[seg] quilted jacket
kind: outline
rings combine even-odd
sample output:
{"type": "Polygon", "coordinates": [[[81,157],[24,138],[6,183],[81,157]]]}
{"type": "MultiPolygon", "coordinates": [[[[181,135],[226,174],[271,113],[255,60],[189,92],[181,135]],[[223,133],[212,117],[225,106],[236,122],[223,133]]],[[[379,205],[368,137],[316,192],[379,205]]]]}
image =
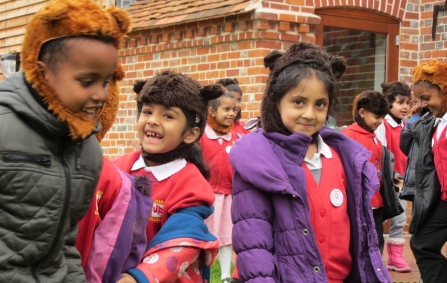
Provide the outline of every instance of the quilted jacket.
{"type": "Polygon", "coordinates": [[[19,72],[0,82],[0,282],[39,282],[43,283],[78,282],[85,282],[79,252],[74,248],[78,221],[83,217],[91,201],[99,175],[102,162],[101,149],[96,138],[92,136],[84,140],[73,141],[69,136],[69,131],[66,123],[60,121],[46,109],[38,94],[25,82],[23,73],[19,72]]]}
{"type": "MultiPolygon", "coordinates": [[[[327,276],[312,227],[309,213],[304,171],[301,166],[311,140],[309,136],[299,133],[288,136],[266,131],[258,130],[237,140],[230,153],[230,160],[234,168],[232,219],[234,224],[233,231],[233,247],[238,255],[237,262],[239,274],[243,282],[256,283],[300,283],[319,283],[328,282],[327,276]]],[[[371,198],[377,190],[379,186],[376,170],[368,160],[371,153],[357,142],[334,130],[323,127],[320,131],[323,140],[337,152],[345,170],[347,187],[348,214],[350,219],[352,268],[345,282],[359,283],[392,282],[383,262],[378,246],[378,240],[372,213],[371,198]]]]}

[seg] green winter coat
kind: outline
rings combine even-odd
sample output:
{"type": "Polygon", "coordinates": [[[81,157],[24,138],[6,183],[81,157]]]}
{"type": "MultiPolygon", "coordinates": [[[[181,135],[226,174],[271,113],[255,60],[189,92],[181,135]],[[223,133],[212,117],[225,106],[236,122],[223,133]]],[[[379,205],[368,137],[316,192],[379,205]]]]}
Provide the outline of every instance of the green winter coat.
{"type": "Polygon", "coordinates": [[[39,95],[26,85],[22,71],[0,82],[0,282],[39,282],[43,283],[78,282],[85,282],[79,254],[74,245],[77,231],[77,222],[82,218],[91,202],[102,164],[101,149],[95,137],[91,136],[84,140],[73,141],[69,136],[67,124],[59,120],[48,111],[39,99],[39,95]]]}

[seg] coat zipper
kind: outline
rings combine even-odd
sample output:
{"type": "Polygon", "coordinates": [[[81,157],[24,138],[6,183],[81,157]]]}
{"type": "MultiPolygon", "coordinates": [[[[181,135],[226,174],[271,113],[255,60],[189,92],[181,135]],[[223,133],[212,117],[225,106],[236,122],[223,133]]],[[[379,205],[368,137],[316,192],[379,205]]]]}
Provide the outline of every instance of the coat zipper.
{"type": "Polygon", "coordinates": [[[51,165],[51,161],[49,155],[38,155],[28,154],[20,152],[5,152],[4,154],[3,152],[2,160],[5,162],[27,162],[32,163],[46,167],[50,167],[51,165]]]}
{"type": "Polygon", "coordinates": [[[66,187],[63,206],[61,215],[54,239],[47,254],[34,264],[32,268],[32,274],[37,283],[40,283],[40,280],[38,278],[36,270],[38,265],[51,253],[60,239],[64,226],[66,215],[68,211],[68,208],[71,195],[71,190],[70,173],[69,168],[64,158],[64,141],[62,141],[57,155],[61,164],[62,164],[64,170],[66,187]]]}

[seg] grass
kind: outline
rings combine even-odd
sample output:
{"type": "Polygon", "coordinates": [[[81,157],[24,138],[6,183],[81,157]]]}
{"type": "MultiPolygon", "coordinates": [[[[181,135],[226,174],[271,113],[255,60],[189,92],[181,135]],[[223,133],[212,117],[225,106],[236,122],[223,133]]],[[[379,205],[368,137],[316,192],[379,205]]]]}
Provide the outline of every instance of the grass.
{"type": "MultiPolygon", "coordinates": [[[[210,283],[221,283],[221,275],[220,264],[218,260],[216,259],[211,267],[211,274],[210,283]]],[[[231,270],[230,274],[232,274],[233,273],[234,265],[232,262],[231,266],[231,270]]]]}

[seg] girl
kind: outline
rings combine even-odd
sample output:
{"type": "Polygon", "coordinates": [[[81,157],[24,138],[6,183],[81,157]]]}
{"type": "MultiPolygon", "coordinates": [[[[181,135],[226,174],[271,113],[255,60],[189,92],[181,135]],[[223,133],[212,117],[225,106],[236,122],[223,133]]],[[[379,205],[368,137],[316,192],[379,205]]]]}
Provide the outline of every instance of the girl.
{"type": "Polygon", "coordinates": [[[295,43],[285,53],[273,51],[263,60],[270,71],[261,108],[263,130],[259,129],[237,141],[230,154],[230,160],[234,167],[232,220],[234,224],[233,233],[233,246],[237,254],[239,274],[243,282],[391,282],[389,274],[382,264],[370,201],[379,186],[376,170],[368,161],[370,154],[364,147],[339,132],[323,127],[330,108],[334,107],[337,99],[334,92],[334,80],[330,64],[330,56],[316,45],[308,43],[295,43]]]}
{"type": "Polygon", "coordinates": [[[422,107],[428,108],[435,118],[430,115],[426,115],[412,123],[411,130],[414,140],[418,146],[417,160],[415,170],[416,190],[413,206],[413,215],[409,230],[413,234],[410,241],[410,245],[416,259],[421,276],[424,282],[444,282],[447,277],[447,259],[441,253],[441,249],[447,240],[447,184],[446,180],[447,140],[447,84],[445,80],[447,73],[447,64],[440,61],[430,61],[414,67],[414,94],[422,101],[422,107]]]}
{"type": "MultiPolygon", "coordinates": [[[[378,174],[379,182],[382,186],[374,195],[371,200],[371,204],[373,209],[373,214],[377,233],[380,252],[383,253],[384,244],[383,229],[383,220],[389,218],[390,205],[395,204],[397,200],[395,196],[393,182],[392,178],[386,178],[390,172],[393,173],[393,165],[387,166],[382,162],[386,159],[382,158],[385,153],[381,143],[376,137],[374,131],[382,124],[382,120],[388,112],[388,101],[381,93],[371,90],[364,91],[355,99],[356,103],[353,105],[354,119],[356,123],[354,123],[343,130],[342,133],[358,141],[368,150],[372,153],[369,160],[375,167],[378,174]],[[392,204],[387,196],[382,197],[383,194],[389,192],[392,197],[392,204]],[[383,186],[389,183],[391,179],[391,186],[383,186]],[[391,188],[388,192],[385,188],[391,188]]],[[[399,210],[394,213],[403,212],[399,210]]]]}
{"type": "Polygon", "coordinates": [[[249,133],[249,130],[245,129],[243,123],[240,121],[241,117],[241,107],[242,97],[243,93],[241,88],[238,84],[238,82],[236,78],[224,78],[226,79],[221,79],[216,83],[221,85],[225,88],[224,89],[232,93],[236,101],[235,117],[233,131],[234,132],[241,136],[245,134],[249,133]]]}
{"type": "Polygon", "coordinates": [[[120,169],[134,176],[145,175],[151,179],[152,196],[154,203],[146,230],[148,246],[141,262],[134,268],[129,269],[118,283],[131,282],[204,282],[209,281],[209,267],[213,260],[218,247],[217,239],[210,234],[203,220],[211,214],[214,197],[211,187],[206,180],[209,174],[204,164],[200,150],[195,143],[202,135],[205,127],[208,101],[222,95],[222,88],[218,85],[203,87],[196,81],[185,75],[166,70],[146,82],[138,81],[133,88],[137,94],[137,103],[138,117],[137,128],[142,147],[141,151],[127,154],[112,162],[120,169]]]}
{"type": "MultiPolygon", "coordinates": [[[[400,134],[405,124],[401,121],[409,113],[409,103],[411,90],[406,83],[398,82],[393,82],[388,84],[382,82],[382,93],[387,97],[389,104],[389,112],[385,117],[382,124],[377,128],[376,133],[377,137],[382,143],[394,156],[395,161],[394,166],[394,170],[397,178],[402,180],[405,174],[407,157],[400,149],[400,134]]],[[[406,204],[404,200],[400,199],[400,203],[405,212],[390,219],[390,226],[389,237],[387,240],[387,248],[388,256],[387,269],[399,272],[411,272],[411,265],[406,262],[402,257],[405,240],[403,237],[403,230],[406,219],[405,208],[406,204]]],[[[401,192],[396,192],[397,198],[401,192]]]]}
{"type": "Polygon", "coordinates": [[[231,243],[231,234],[232,228],[231,215],[232,193],[232,180],[233,170],[230,163],[228,155],[233,144],[238,137],[232,130],[234,125],[234,119],[236,115],[236,100],[232,93],[226,91],[224,95],[210,102],[208,107],[209,113],[205,133],[201,139],[200,144],[203,151],[204,158],[210,167],[210,183],[213,188],[214,194],[216,199],[214,203],[215,212],[205,221],[211,233],[217,236],[219,243],[219,250],[218,255],[221,268],[221,278],[223,283],[229,283],[232,254],[231,243]]]}

